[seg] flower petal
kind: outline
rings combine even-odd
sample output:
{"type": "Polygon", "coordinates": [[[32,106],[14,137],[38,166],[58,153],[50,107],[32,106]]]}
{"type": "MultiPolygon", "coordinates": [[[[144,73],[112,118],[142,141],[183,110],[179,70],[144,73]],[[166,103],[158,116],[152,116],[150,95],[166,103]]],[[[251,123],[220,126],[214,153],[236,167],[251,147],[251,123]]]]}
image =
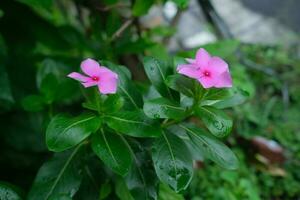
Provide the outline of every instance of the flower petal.
{"type": "Polygon", "coordinates": [[[207,77],[203,76],[202,78],[198,79],[198,80],[204,88],[209,88],[214,87],[215,81],[213,78],[209,77],[207,77]]]}
{"type": "Polygon", "coordinates": [[[188,64],[181,64],[183,65],[178,65],[177,69],[178,73],[185,75],[189,77],[197,79],[200,78],[201,75],[200,72],[199,68],[198,70],[196,65],[188,64]]]}
{"type": "Polygon", "coordinates": [[[189,63],[192,64],[196,63],[196,60],[194,59],[188,58],[184,59],[189,63]]]}
{"type": "Polygon", "coordinates": [[[222,74],[224,72],[228,71],[228,65],[225,61],[218,57],[212,57],[209,62],[208,66],[211,72],[212,71],[214,74],[218,75],[222,74]]]}
{"type": "Polygon", "coordinates": [[[207,66],[211,58],[210,54],[209,54],[205,49],[201,48],[197,51],[196,55],[196,59],[195,59],[197,64],[201,67],[203,66],[207,66]]]}
{"type": "Polygon", "coordinates": [[[85,82],[89,81],[89,77],[87,77],[81,74],[76,72],[73,72],[67,75],[67,76],[76,80],[80,81],[81,82],[85,82]]]}
{"type": "Polygon", "coordinates": [[[230,74],[229,71],[226,71],[222,73],[218,78],[215,85],[216,88],[231,87],[232,87],[232,79],[230,74]]]}
{"type": "Polygon", "coordinates": [[[85,88],[93,86],[98,85],[98,83],[100,82],[91,80],[89,81],[81,84],[85,87],[85,88]]]}
{"type": "Polygon", "coordinates": [[[116,93],[117,89],[117,87],[118,79],[114,77],[110,76],[112,74],[100,77],[99,83],[98,86],[100,93],[105,94],[111,94],[116,93]]]}
{"type": "Polygon", "coordinates": [[[81,66],[81,70],[86,74],[90,76],[95,76],[99,74],[100,70],[100,66],[98,62],[92,59],[89,58],[87,59],[83,61],[82,60],[81,66]]]}
{"type": "Polygon", "coordinates": [[[114,72],[107,68],[103,66],[101,66],[99,70],[99,75],[100,77],[105,76],[113,77],[117,79],[118,77],[118,75],[114,72]]]}

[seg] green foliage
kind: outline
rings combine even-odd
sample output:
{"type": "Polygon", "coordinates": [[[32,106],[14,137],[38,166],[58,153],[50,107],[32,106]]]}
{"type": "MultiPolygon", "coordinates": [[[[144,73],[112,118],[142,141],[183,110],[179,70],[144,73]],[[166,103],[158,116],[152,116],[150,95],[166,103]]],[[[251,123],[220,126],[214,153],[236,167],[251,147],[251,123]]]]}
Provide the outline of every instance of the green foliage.
{"type": "Polygon", "coordinates": [[[124,134],[137,137],[156,137],[160,135],[161,131],[158,123],[154,120],[152,120],[145,115],[142,111],[138,110],[136,111],[125,111],[111,115],[106,116],[106,119],[109,127],[124,134]]]}
{"type": "Polygon", "coordinates": [[[139,16],[147,14],[149,9],[150,9],[154,2],[154,0],[149,0],[145,1],[141,0],[135,0],[135,2],[132,9],[132,14],[135,16],[139,16]]]}
{"type": "Polygon", "coordinates": [[[152,149],[152,157],[154,164],[155,169],[158,177],[162,182],[169,185],[177,192],[179,192],[187,188],[188,185],[191,180],[193,174],[192,163],[192,158],[187,147],[186,147],[184,142],[179,138],[171,133],[166,132],[166,133],[163,132],[161,137],[154,142],[152,149]]]}
{"type": "Polygon", "coordinates": [[[26,96],[22,101],[22,105],[24,109],[25,110],[31,112],[35,112],[42,111],[44,107],[45,101],[44,103],[44,98],[42,96],[36,95],[28,95],[30,96],[26,96]]]}
{"type": "Polygon", "coordinates": [[[186,8],[188,6],[188,2],[190,1],[187,0],[173,0],[174,4],[175,2],[179,8],[186,8]]]}
{"type": "Polygon", "coordinates": [[[16,188],[17,187],[10,184],[4,182],[0,182],[0,196],[1,200],[21,200],[23,199],[21,195],[20,194],[20,189],[16,188]]]}
{"type": "Polygon", "coordinates": [[[0,91],[1,89],[0,98],[0,108],[4,108],[5,110],[9,109],[14,102],[13,93],[12,95],[10,83],[8,77],[8,75],[5,68],[5,63],[3,58],[5,57],[6,53],[6,48],[4,44],[4,42],[1,35],[0,36],[0,91]]]}
{"type": "MultiPolygon", "coordinates": [[[[167,77],[166,83],[169,87],[189,97],[193,97],[197,88],[195,88],[196,83],[194,80],[188,78],[177,74],[178,75],[172,75],[167,77]]],[[[196,87],[200,87],[201,86],[196,86],[196,87]]]]}
{"type": "Polygon", "coordinates": [[[153,85],[161,95],[167,97],[172,98],[171,90],[167,87],[166,82],[166,78],[169,74],[170,76],[171,71],[170,67],[164,62],[160,60],[150,57],[145,57],[143,61],[145,71],[149,79],[153,85]]]}
{"type": "MultiPolygon", "coordinates": [[[[299,177],[300,139],[297,133],[299,129],[299,68],[299,60],[295,59],[296,48],[288,52],[277,47],[262,47],[258,45],[245,45],[236,40],[220,41],[202,46],[212,54],[224,58],[229,64],[234,84],[230,89],[202,88],[198,81],[176,73],[177,64],[187,63],[184,58],[194,56],[197,49],[179,53],[172,59],[164,42],[176,33],[176,28],[166,25],[148,29],[143,26],[140,17],[148,13],[153,5],[160,5],[166,1],[123,1],[109,0],[88,2],[83,1],[35,0],[2,0],[0,7],[0,102],[1,127],[0,154],[1,179],[12,183],[0,182],[0,199],[76,200],[121,199],[127,200],[134,199],[251,199],[297,199],[300,195],[299,177]],[[66,77],[70,72],[78,71],[81,60],[88,57],[100,59],[100,63],[118,74],[118,89],[116,94],[108,95],[99,94],[97,88],[86,88],[66,77]],[[279,143],[285,148],[286,162],[282,165],[266,164],[257,159],[261,157],[248,142],[256,135],[262,135],[279,143]],[[242,64],[236,54],[237,51],[259,65],[249,67],[246,62],[242,64]],[[273,168],[283,174],[275,177],[273,168]],[[196,170],[200,161],[203,168],[196,170]],[[20,191],[17,186],[24,188],[25,192],[20,191]],[[270,75],[269,71],[275,71],[274,75],[270,75]],[[124,23],[130,22],[124,29],[124,23]],[[228,136],[233,130],[234,136],[228,136]],[[238,147],[231,151],[232,146],[238,147]]],[[[188,0],[173,0],[180,9],[188,8],[188,0]]]]}
{"type": "Polygon", "coordinates": [[[80,143],[92,133],[96,131],[99,127],[101,123],[99,117],[93,114],[86,113],[76,117],[72,117],[64,115],[58,115],[53,118],[50,122],[47,129],[46,134],[46,142],[48,147],[50,151],[58,152],[63,151],[72,147],[80,143]]]}
{"type": "Polygon", "coordinates": [[[180,106],[177,102],[173,102],[167,99],[163,98],[156,98],[158,99],[153,99],[145,102],[144,107],[144,111],[147,116],[151,118],[158,119],[156,118],[171,119],[179,119],[184,117],[185,113],[185,108],[180,107],[180,106]]]}
{"type": "Polygon", "coordinates": [[[103,129],[95,134],[94,135],[92,139],[92,148],[96,155],[109,167],[114,171],[119,174],[123,176],[127,174],[130,168],[132,161],[131,152],[128,148],[128,147],[121,138],[121,136],[119,136],[113,133],[107,133],[103,132],[102,133],[103,129]]]}
{"type": "Polygon", "coordinates": [[[209,135],[199,128],[193,125],[178,125],[186,131],[186,133],[197,148],[200,153],[200,154],[204,154],[205,157],[213,161],[219,165],[227,169],[237,169],[238,165],[238,160],[234,153],[226,146],[222,143],[216,139],[209,135]]]}
{"type": "Polygon", "coordinates": [[[28,195],[28,200],[34,200],[53,199],[57,198],[57,195],[65,195],[70,198],[74,196],[80,185],[82,177],[81,173],[82,169],[82,165],[81,161],[82,157],[80,154],[82,145],[78,145],[75,149],[55,155],[52,159],[44,164],[39,170],[32,187],[28,195]]]}
{"type": "MultiPolygon", "coordinates": [[[[197,178],[193,179],[188,195],[196,199],[230,199],[234,200],[243,199],[256,200],[260,200],[260,189],[258,187],[258,182],[257,178],[253,173],[245,164],[244,159],[240,166],[238,171],[225,171],[217,166],[208,165],[204,169],[198,170],[196,174],[197,178]],[[209,176],[205,174],[209,172],[209,176]],[[219,186],[222,185],[222,187],[219,186]]],[[[242,159],[243,155],[239,154],[239,158],[242,159]]]]}
{"type": "Polygon", "coordinates": [[[195,114],[200,118],[201,118],[206,127],[208,128],[211,133],[217,137],[222,137],[226,136],[231,132],[232,126],[232,121],[223,111],[216,109],[212,108],[214,107],[203,106],[196,109],[195,114]]]}
{"type": "Polygon", "coordinates": [[[176,193],[166,185],[164,184],[160,184],[159,189],[159,197],[158,199],[162,200],[166,200],[170,199],[175,200],[184,200],[184,197],[181,195],[176,193]]]}

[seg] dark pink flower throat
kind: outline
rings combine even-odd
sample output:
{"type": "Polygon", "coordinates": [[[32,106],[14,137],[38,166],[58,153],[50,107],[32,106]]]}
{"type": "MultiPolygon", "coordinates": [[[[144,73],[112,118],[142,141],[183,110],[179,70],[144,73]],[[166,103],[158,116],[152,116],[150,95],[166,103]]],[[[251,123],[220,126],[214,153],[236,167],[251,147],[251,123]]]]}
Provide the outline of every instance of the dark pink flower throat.
{"type": "Polygon", "coordinates": [[[204,76],[209,77],[210,77],[210,72],[208,71],[204,71],[203,74],[204,76]]]}
{"type": "Polygon", "coordinates": [[[97,76],[93,76],[91,77],[93,81],[99,81],[99,77],[97,76]]]}

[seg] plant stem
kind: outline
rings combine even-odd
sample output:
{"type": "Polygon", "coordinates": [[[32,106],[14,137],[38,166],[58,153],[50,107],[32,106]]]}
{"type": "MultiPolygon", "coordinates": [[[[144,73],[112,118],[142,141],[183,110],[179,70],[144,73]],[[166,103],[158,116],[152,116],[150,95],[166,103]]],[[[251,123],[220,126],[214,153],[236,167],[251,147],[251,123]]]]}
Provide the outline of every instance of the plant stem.
{"type": "Polygon", "coordinates": [[[198,86],[196,82],[194,82],[195,91],[195,95],[193,101],[193,105],[186,111],[186,115],[183,119],[179,120],[181,121],[175,120],[168,121],[168,119],[166,119],[162,122],[161,127],[164,128],[165,128],[178,123],[187,119],[193,112],[196,107],[197,107],[204,96],[204,95],[206,92],[206,91],[198,86]]]}
{"type": "Polygon", "coordinates": [[[53,104],[51,104],[53,103],[49,104],[49,110],[48,111],[50,119],[53,117],[53,104]]]}
{"type": "Polygon", "coordinates": [[[98,95],[100,95],[97,89],[96,87],[95,91],[94,95],[95,93],[95,100],[97,108],[98,113],[101,114],[102,100],[100,96],[98,95]]]}
{"type": "Polygon", "coordinates": [[[110,42],[114,41],[116,38],[120,37],[125,30],[133,23],[134,19],[132,18],[129,19],[123,23],[121,27],[114,33],[109,41],[110,42]]]}

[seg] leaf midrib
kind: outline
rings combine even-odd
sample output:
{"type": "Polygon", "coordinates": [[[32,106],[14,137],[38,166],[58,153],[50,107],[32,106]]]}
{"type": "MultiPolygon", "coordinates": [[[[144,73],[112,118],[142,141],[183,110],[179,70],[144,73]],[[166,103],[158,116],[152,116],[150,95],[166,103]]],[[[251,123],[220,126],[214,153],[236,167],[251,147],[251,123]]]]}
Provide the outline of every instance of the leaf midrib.
{"type": "Polygon", "coordinates": [[[79,145],[74,149],[74,150],[70,156],[67,160],[63,167],[59,173],[52,186],[50,189],[50,190],[47,194],[45,198],[45,200],[49,200],[48,199],[54,190],[62,176],[68,166],[80,148],[83,144],[83,143],[79,145]]]}
{"type": "Polygon", "coordinates": [[[148,126],[149,126],[151,125],[143,121],[137,121],[125,119],[119,117],[107,115],[106,117],[108,117],[118,120],[130,123],[139,124],[144,124],[148,126]]]}
{"type": "Polygon", "coordinates": [[[154,62],[158,69],[162,77],[163,81],[163,83],[165,87],[168,92],[170,97],[171,97],[172,100],[173,98],[173,97],[167,85],[166,84],[166,79],[164,75],[160,66],[160,65],[157,64],[156,61],[154,62]]]}
{"type": "Polygon", "coordinates": [[[147,200],[148,198],[148,192],[146,191],[146,187],[147,187],[145,179],[143,174],[139,166],[138,165],[138,159],[134,153],[134,152],[129,144],[125,138],[120,134],[118,134],[126,145],[131,153],[133,157],[137,168],[143,183],[143,187],[144,185],[143,189],[146,195],[147,200]]]}
{"type": "Polygon", "coordinates": [[[122,91],[127,95],[129,99],[132,103],[137,109],[139,108],[129,93],[121,86],[119,86],[122,91]]]}
{"type": "MultiPolygon", "coordinates": [[[[193,131],[190,129],[184,126],[179,124],[180,127],[187,131],[191,133],[197,138],[207,145],[207,147],[211,146],[202,138],[193,131]]],[[[215,152],[218,156],[218,157],[222,159],[224,162],[224,160],[217,151],[212,151],[215,152]]],[[[210,148],[211,150],[213,149],[211,148],[210,148]]]]}
{"type": "MultiPolygon", "coordinates": [[[[76,122],[71,124],[72,125],[67,126],[61,133],[61,135],[68,131],[68,129],[69,129],[79,124],[90,120],[96,118],[96,116],[92,116],[92,117],[87,118],[76,122]]],[[[53,143],[54,144],[56,144],[59,139],[59,137],[56,137],[53,143]]]]}
{"type": "MultiPolygon", "coordinates": [[[[177,106],[175,106],[167,104],[159,104],[157,105],[168,107],[176,110],[180,110],[185,111],[185,109],[181,107],[177,106]]],[[[155,105],[155,103],[151,102],[149,103],[151,103],[155,105]]]]}
{"type": "Polygon", "coordinates": [[[92,119],[96,117],[97,116],[93,116],[88,118],[87,118],[76,122],[72,124],[65,128],[62,132],[62,134],[66,132],[68,128],[69,130],[70,128],[76,125],[84,122],[92,119]]]}
{"type": "Polygon", "coordinates": [[[170,143],[168,140],[167,136],[165,134],[163,130],[162,133],[162,134],[167,144],[168,148],[168,149],[170,153],[174,168],[176,176],[175,175],[175,180],[177,180],[177,167],[174,154],[173,153],[170,143]]]}
{"type": "Polygon", "coordinates": [[[217,118],[218,116],[217,115],[206,108],[202,107],[198,108],[201,110],[202,109],[209,113],[215,117],[217,118]]]}
{"type": "Polygon", "coordinates": [[[118,169],[120,169],[120,166],[115,157],[113,153],[112,152],[111,148],[110,147],[103,131],[102,129],[101,132],[101,133],[104,140],[105,144],[106,145],[109,152],[109,154],[110,154],[118,169]]]}

